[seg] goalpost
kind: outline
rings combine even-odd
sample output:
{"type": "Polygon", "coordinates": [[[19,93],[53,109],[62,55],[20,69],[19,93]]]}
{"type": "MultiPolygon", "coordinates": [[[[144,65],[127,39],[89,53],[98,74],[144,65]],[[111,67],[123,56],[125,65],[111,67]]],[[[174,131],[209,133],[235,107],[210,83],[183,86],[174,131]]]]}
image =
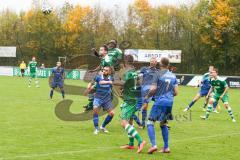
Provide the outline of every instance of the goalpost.
{"type": "Polygon", "coordinates": [[[63,66],[65,66],[67,61],[67,57],[65,56],[63,57],[58,57],[58,61],[62,63],[63,66]]]}

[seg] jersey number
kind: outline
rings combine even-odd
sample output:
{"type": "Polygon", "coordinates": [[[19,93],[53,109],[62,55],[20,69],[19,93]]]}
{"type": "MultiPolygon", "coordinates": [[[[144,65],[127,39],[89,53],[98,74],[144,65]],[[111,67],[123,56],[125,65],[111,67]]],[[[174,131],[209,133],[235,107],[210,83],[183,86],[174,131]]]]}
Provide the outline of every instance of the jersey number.
{"type": "Polygon", "coordinates": [[[171,79],[165,79],[166,84],[167,82],[166,90],[168,90],[171,82],[171,79]]]}

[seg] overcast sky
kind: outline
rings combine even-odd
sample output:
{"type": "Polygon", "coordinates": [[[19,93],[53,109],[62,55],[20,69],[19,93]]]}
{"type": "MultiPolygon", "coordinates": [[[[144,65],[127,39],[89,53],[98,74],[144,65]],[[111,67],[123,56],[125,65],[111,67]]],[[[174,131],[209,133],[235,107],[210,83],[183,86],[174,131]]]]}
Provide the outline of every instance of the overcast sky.
{"type": "MultiPolygon", "coordinates": [[[[93,6],[97,4],[99,4],[104,7],[107,8],[112,8],[117,5],[121,8],[127,8],[127,7],[129,4],[134,2],[134,0],[68,0],[69,2],[73,4],[77,4],[93,6]]],[[[14,10],[18,12],[21,10],[26,10],[30,8],[32,3],[32,0],[0,0],[0,10],[8,8],[12,10],[14,10]]],[[[149,0],[152,6],[156,6],[164,4],[171,5],[176,5],[178,6],[182,4],[192,4],[190,3],[197,1],[195,0],[149,0]]],[[[51,5],[53,7],[61,7],[62,5],[66,0],[47,0],[51,5]]]]}

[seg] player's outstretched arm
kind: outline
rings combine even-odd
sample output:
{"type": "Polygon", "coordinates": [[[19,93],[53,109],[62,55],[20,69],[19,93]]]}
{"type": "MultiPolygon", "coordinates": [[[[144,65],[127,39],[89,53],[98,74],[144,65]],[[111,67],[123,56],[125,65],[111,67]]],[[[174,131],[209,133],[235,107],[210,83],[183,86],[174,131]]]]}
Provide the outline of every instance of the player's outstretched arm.
{"type": "Polygon", "coordinates": [[[208,99],[213,90],[213,88],[212,86],[209,90],[208,95],[207,93],[206,99],[208,99]]]}
{"type": "Polygon", "coordinates": [[[122,86],[120,87],[124,86],[124,83],[126,82],[119,80],[121,81],[116,81],[111,84],[118,86],[122,86]]]}
{"type": "Polygon", "coordinates": [[[101,67],[100,65],[93,70],[89,70],[90,74],[92,72],[100,71],[101,67]]]}
{"type": "Polygon", "coordinates": [[[85,90],[83,94],[86,96],[87,94],[91,92],[92,86],[94,85],[91,81],[90,84],[89,82],[86,90],[85,90]]]}
{"type": "Polygon", "coordinates": [[[222,100],[223,97],[229,89],[229,87],[227,86],[225,86],[225,90],[224,91],[220,97],[222,100]]]}
{"type": "Polygon", "coordinates": [[[100,84],[113,84],[113,81],[105,81],[103,80],[98,83],[100,84]]]}
{"type": "Polygon", "coordinates": [[[91,49],[91,50],[94,54],[96,57],[100,58],[100,56],[96,49],[94,48],[91,49]]]}
{"type": "Polygon", "coordinates": [[[178,86],[175,86],[174,89],[174,96],[177,96],[178,94],[178,86]]]}
{"type": "Polygon", "coordinates": [[[146,99],[148,99],[153,96],[156,92],[157,88],[157,84],[153,84],[153,86],[152,84],[147,95],[145,98],[146,99]]]}

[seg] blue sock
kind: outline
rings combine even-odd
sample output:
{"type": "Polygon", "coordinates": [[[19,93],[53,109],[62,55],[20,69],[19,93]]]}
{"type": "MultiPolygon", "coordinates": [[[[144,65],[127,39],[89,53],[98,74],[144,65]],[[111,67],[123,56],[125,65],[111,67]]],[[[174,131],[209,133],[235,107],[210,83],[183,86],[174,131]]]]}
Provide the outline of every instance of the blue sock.
{"type": "Polygon", "coordinates": [[[188,108],[190,108],[194,105],[195,101],[193,101],[189,104],[188,108]]]}
{"type": "Polygon", "coordinates": [[[165,149],[168,148],[168,139],[169,135],[168,128],[166,125],[162,125],[164,126],[161,126],[163,140],[164,142],[164,147],[165,149]]]}
{"type": "Polygon", "coordinates": [[[155,132],[155,129],[153,124],[148,124],[147,127],[148,131],[148,135],[151,143],[153,148],[154,147],[156,146],[155,132]]]}
{"type": "Polygon", "coordinates": [[[215,102],[213,104],[213,108],[216,109],[216,108],[218,104],[219,103],[215,102]]]}
{"type": "Polygon", "coordinates": [[[93,121],[95,129],[98,129],[98,125],[99,119],[98,114],[94,114],[93,117],[93,121]]]}
{"type": "Polygon", "coordinates": [[[148,110],[144,109],[142,111],[142,125],[145,126],[145,122],[147,115],[147,111],[148,110]]]}
{"type": "Polygon", "coordinates": [[[65,98],[65,94],[64,90],[61,91],[62,94],[62,98],[65,98]]]}
{"type": "Polygon", "coordinates": [[[107,115],[107,116],[104,121],[102,125],[102,127],[104,127],[111,122],[112,118],[113,118],[113,116],[107,115]]]}
{"type": "Polygon", "coordinates": [[[53,96],[53,92],[55,91],[51,90],[50,92],[50,96],[51,100],[53,96]]]}
{"type": "Polygon", "coordinates": [[[133,115],[133,119],[140,127],[141,123],[137,115],[133,115]]]}

